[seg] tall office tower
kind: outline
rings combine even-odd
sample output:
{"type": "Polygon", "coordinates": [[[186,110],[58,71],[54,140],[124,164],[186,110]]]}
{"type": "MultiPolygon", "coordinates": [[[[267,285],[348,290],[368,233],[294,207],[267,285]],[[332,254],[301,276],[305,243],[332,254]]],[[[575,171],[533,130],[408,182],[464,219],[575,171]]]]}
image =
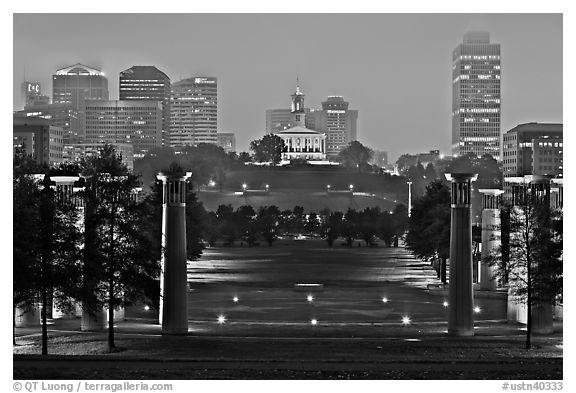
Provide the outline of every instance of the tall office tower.
{"type": "Polygon", "coordinates": [[[159,70],[154,66],[134,66],[119,73],[119,100],[149,100],[160,101],[162,105],[162,145],[169,145],[168,136],[169,138],[170,116],[170,97],[171,85],[170,78],[163,72],[159,70]]]}
{"type": "Polygon", "coordinates": [[[69,104],[45,104],[43,105],[28,105],[24,110],[15,112],[13,116],[22,117],[38,117],[47,120],[51,126],[60,127],[63,131],[63,140],[65,144],[79,142],[80,138],[80,132],[81,126],[78,111],[69,104]]]}
{"type": "Polygon", "coordinates": [[[501,72],[500,49],[500,44],[490,43],[489,32],[467,32],[463,38],[463,42],[456,47],[453,52],[453,75],[452,86],[453,90],[452,109],[452,152],[454,156],[465,155],[471,152],[479,156],[488,154],[500,161],[500,117],[501,101],[500,76],[501,72]]]}
{"type": "Polygon", "coordinates": [[[85,143],[129,143],[133,145],[135,158],[141,157],[149,151],[155,148],[161,147],[162,137],[162,107],[160,101],[149,101],[143,100],[139,101],[95,100],[86,100],[85,107],[85,143]]]}
{"type": "Polygon", "coordinates": [[[217,78],[213,77],[192,77],[172,84],[170,102],[170,146],[177,148],[181,148],[189,145],[196,145],[200,143],[206,143],[217,144],[217,78]]]}
{"type": "Polygon", "coordinates": [[[352,110],[348,109],[349,103],[345,101],[342,96],[329,96],[325,102],[322,102],[322,109],[321,113],[316,120],[316,131],[326,132],[327,155],[334,157],[351,142],[357,140],[357,124],[358,110],[352,110]]]}
{"type": "Polygon", "coordinates": [[[108,81],[104,74],[99,70],[77,63],[77,64],[57,70],[52,79],[53,86],[52,97],[52,104],[70,104],[78,113],[80,120],[81,128],[79,134],[82,139],[85,133],[83,127],[85,123],[84,118],[84,113],[85,100],[109,100],[108,81]]]}
{"type": "Polygon", "coordinates": [[[291,121],[292,117],[290,109],[267,109],[266,112],[266,133],[269,134],[284,130],[292,127],[291,121]]]}
{"type": "Polygon", "coordinates": [[[42,94],[41,88],[41,84],[37,82],[28,82],[26,81],[22,83],[22,96],[24,101],[23,103],[25,108],[31,105],[45,105],[50,103],[50,98],[42,94]]]}

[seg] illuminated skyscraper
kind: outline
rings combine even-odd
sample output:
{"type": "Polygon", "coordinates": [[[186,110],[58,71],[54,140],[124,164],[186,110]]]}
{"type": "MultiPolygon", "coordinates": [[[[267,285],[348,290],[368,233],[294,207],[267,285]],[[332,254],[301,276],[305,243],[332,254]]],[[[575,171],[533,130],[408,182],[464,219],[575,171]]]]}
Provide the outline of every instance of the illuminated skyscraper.
{"type": "Polygon", "coordinates": [[[467,32],[463,38],[463,42],[456,47],[453,52],[453,75],[452,86],[453,90],[452,111],[452,152],[454,156],[463,155],[471,152],[479,156],[488,154],[500,161],[500,114],[501,100],[500,77],[501,71],[500,44],[490,43],[489,32],[467,32]]]}
{"type": "Polygon", "coordinates": [[[77,110],[81,111],[85,100],[109,100],[108,81],[104,74],[99,70],[78,63],[72,66],[57,70],[55,75],[53,75],[53,104],[71,104],[77,110]]]}
{"type": "Polygon", "coordinates": [[[200,143],[206,143],[217,144],[218,140],[217,135],[217,78],[213,77],[192,77],[172,84],[170,103],[170,146],[180,148],[189,145],[196,145],[200,143]]]}
{"type": "Polygon", "coordinates": [[[168,140],[170,120],[170,93],[171,89],[170,78],[163,72],[158,69],[154,66],[134,66],[119,73],[119,100],[143,100],[160,101],[162,105],[162,145],[170,145],[168,140]]]}

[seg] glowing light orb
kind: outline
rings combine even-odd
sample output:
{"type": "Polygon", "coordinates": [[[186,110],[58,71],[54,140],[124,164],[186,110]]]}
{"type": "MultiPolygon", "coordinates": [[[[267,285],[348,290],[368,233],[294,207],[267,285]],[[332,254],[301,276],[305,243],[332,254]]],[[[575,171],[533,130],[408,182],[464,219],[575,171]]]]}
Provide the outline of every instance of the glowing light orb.
{"type": "Polygon", "coordinates": [[[476,306],[475,308],[474,306],[474,312],[476,313],[480,313],[481,311],[480,307],[476,306]]]}
{"type": "Polygon", "coordinates": [[[151,308],[147,305],[145,305],[144,308],[145,311],[149,311],[150,309],[151,308]]]}
{"type": "Polygon", "coordinates": [[[388,301],[387,297],[383,297],[382,300],[383,303],[387,303],[388,301]]]}
{"type": "Polygon", "coordinates": [[[314,299],[315,298],[311,295],[309,295],[308,294],[307,299],[308,302],[312,302],[314,299]]]}
{"type": "Polygon", "coordinates": [[[448,305],[449,305],[447,301],[444,301],[443,304],[444,307],[448,307],[448,305]]]}
{"type": "Polygon", "coordinates": [[[402,319],[402,324],[404,325],[408,325],[412,322],[411,321],[410,317],[406,316],[403,316],[402,319]]]}
{"type": "Polygon", "coordinates": [[[312,325],[317,325],[318,322],[317,319],[312,319],[311,322],[312,325]]]}
{"type": "Polygon", "coordinates": [[[239,299],[236,295],[235,297],[234,295],[233,300],[235,303],[239,301],[239,299]]]}
{"type": "Polygon", "coordinates": [[[217,319],[218,323],[220,324],[224,324],[226,321],[226,319],[224,315],[219,315],[217,319]]]}

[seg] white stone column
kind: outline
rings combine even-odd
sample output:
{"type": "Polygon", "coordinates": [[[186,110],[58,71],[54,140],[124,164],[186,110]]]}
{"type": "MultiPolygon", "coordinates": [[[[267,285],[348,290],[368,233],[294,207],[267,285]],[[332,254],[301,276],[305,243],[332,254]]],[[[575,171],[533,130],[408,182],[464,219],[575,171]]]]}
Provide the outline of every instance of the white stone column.
{"type": "Polygon", "coordinates": [[[497,282],[495,278],[497,267],[489,265],[485,260],[489,255],[497,250],[501,244],[501,230],[500,209],[501,205],[500,196],[504,191],[499,189],[480,189],[479,192],[483,194],[482,229],[482,259],[479,277],[480,289],[485,290],[496,290],[497,286],[497,282]]]}

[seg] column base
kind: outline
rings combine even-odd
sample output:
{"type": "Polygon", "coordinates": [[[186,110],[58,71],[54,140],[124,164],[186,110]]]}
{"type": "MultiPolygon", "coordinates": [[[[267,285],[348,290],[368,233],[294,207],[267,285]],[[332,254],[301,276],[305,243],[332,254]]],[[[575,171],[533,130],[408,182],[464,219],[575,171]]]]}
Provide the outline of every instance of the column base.
{"type": "Polygon", "coordinates": [[[449,336],[460,337],[469,337],[474,336],[474,330],[466,329],[448,329],[448,334],[449,336]]]}

